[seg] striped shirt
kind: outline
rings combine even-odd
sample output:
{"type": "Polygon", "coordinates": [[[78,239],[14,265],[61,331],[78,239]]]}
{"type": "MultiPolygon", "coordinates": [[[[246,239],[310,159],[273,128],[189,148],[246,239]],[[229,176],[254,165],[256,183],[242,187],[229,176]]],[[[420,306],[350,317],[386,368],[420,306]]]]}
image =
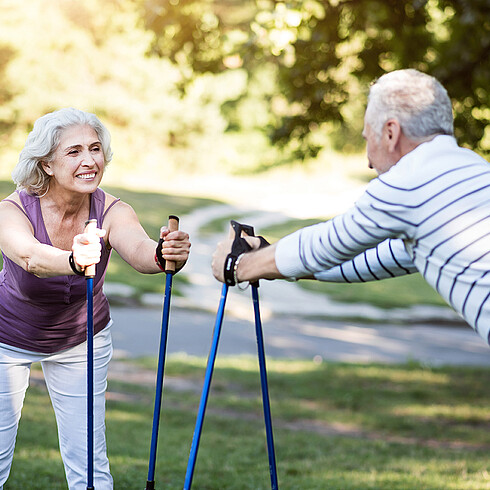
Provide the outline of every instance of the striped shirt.
{"type": "Polygon", "coordinates": [[[302,277],[332,269],[317,275],[318,279],[350,282],[357,277],[359,281],[374,280],[419,271],[430,285],[489,343],[490,323],[490,167],[486,161],[470,150],[458,147],[452,136],[438,136],[431,141],[420,145],[401,159],[387,172],[372,181],[353,208],[329,221],[299,230],[279,241],[276,250],[276,263],[280,273],[287,277],[302,277]]]}

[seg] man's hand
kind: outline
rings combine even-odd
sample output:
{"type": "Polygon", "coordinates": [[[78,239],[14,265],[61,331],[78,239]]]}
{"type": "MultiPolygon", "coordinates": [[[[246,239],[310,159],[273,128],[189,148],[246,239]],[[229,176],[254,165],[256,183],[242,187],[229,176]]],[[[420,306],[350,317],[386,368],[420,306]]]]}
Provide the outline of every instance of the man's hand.
{"type": "MultiPolygon", "coordinates": [[[[212,269],[214,277],[221,282],[225,282],[224,275],[224,266],[226,258],[231,252],[232,246],[234,239],[234,235],[218,243],[217,247],[212,257],[212,269]]],[[[259,249],[260,247],[261,241],[259,237],[251,237],[247,235],[242,230],[242,236],[252,248],[251,252],[259,249]]]]}

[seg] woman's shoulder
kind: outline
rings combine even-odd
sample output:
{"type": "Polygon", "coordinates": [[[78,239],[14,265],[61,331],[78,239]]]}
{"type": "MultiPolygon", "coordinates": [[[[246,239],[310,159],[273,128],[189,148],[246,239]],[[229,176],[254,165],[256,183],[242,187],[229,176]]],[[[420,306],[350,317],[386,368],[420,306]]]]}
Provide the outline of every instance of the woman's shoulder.
{"type": "Polygon", "coordinates": [[[26,202],[22,200],[18,191],[15,191],[0,201],[0,209],[2,213],[3,218],[13,217],[13,219],[17,219],[20,213],[25,216],[27,216],[26,202]]]}
{"type": "Polygon", "coordinates": [[[5,208],[9,209],[18,208],[23,209],[27,203],[29,204],[30,199],[25,199],[31,197],[23,191],[15,191],[4,198],[0,201],[0,205],[5,208]],[[21,193],[25,194],[21,197],[21,193]]]}
{"type": "Polygon", "coordinates": [[[6,202],[10,202],[21,203],[19,195],[20,194],[16,191],[14,191],[14,192],[4,198],[0,201],[2,203],[6,202]]]}

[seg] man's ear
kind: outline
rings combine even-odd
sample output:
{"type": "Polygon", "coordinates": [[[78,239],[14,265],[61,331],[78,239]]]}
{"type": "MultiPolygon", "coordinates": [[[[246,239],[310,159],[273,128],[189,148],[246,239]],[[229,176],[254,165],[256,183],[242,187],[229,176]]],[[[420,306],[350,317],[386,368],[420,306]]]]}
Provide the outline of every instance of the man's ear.
{"type": "Polygon", "coordinates": [[[389,119],[385,124],[384,128],[386,140],[388,147],[389,152],[395,152],[399,143],[402,132],[399,122],[395,119],[389,119]]]}

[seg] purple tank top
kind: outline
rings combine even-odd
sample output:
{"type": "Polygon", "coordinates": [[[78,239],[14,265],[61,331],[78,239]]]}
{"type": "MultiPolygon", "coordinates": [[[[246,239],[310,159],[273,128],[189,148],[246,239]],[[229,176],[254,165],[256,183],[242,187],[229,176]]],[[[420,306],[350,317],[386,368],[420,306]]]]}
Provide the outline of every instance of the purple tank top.
{"type": "MultiPolygon", "coordinates": [[[[50,354],[78,345],[86,340],[87,309],[86,304],[86,278],[73,275],[48,278],[39,278],[27,272],[8,258],[3,254],[3,268],[0,272],[0,342],[16,347],[36,352],[50,354]]],[[[97,264],[94,282],[93,317],[95,334],[101,331],[110,321],[109,305],[102,288],[110,254],[101,238],[102,250],[101,261],[97,264]]],[[[20,190],[19,195],[22,205],[21,209],[28,218],[34,229],[34,236],[41,243],[52,245],[43,220],[39,198],[20,190]]],[[[99,227],[103,225],[104,216],[105,194],[100,188],[91,195],[89,219],[96,219],[99,227]]]]}

